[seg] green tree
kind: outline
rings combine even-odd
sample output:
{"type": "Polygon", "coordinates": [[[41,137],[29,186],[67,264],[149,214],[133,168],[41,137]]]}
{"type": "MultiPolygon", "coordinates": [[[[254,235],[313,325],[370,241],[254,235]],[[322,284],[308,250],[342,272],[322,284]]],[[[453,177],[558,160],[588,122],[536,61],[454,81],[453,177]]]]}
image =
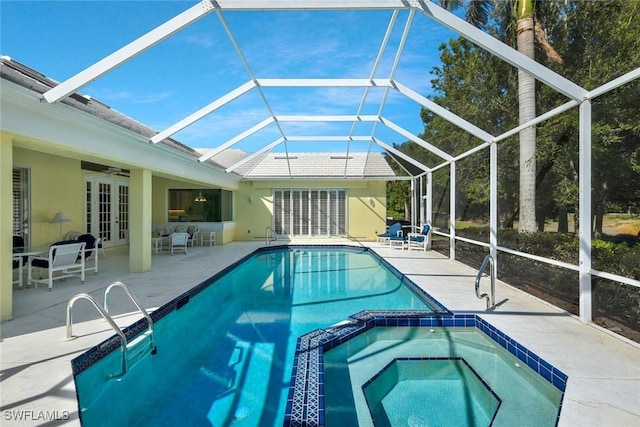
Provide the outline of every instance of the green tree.
{"type": "MultiPolygon", "coordinates": [[[[537,173],[536,150],[536,127],[532,126],[520,131],[519,172],[519,232],[536,232],[536,181],[537,173]]],[[[497,10],[503,11],[498,16],[504,27],[509,28],[509,18],[512,14],[516,21],[516,46],[519,52],[530,58],[535,60],[535,40],[538,40],[549,58],[557,62],[562,62],[561,58],[552,47],[539,25],[536,25],[534,18],[535,3],[543,3],[530,0],[515,0],[515,2],[503,2],[497,10]]],[[[536,118],[536,83],[535,78],[523,70],[518,69],[518,97],[519,123],[524,123],[536,118]]],[[[481,28],[485,27],[488,21],[488,17],[496,2],[488,0],[477,1],[449,0],[441,0],[440,3],[446,8],[451,9],[464,6],[466,13],[466,19],[472,24],[481,28]]]]}

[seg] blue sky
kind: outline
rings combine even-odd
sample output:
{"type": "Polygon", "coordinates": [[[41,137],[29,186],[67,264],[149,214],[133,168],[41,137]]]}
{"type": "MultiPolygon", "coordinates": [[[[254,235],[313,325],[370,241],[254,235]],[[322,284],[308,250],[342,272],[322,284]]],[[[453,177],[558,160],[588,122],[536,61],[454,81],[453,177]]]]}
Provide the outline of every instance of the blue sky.
{"type": "MultiPolygon", "coordinates": [[[[160,131],[251,79],[250,75],[226,33],[218,15],[212,13],[80,90],[80,91],[139,121],[160,131]]],[[[1,29],[0,52],[58,81],[63,81],[197,3],[193,1],[2,1],[0,5],[1,29]]],[[[223,16],[255,76],[259,78],[368,78],[391,17],[391,11],[326,12],[224,12],[223,16]]],[[[173,136],[191,147],[216,147],[270,116],[263,94],[276,115],[356,114],[364,92],[363,88],[264,88],[262,94],[255,89],[173,136]]],[[[395,76],[396,80],[423,95],[429,95],[432,68],[439,64],[437,46],[456,35],[422,15],[415,15],[395,76]]],[[[420,107],[395,91],[390,91],[382,115],[416,135],[421,132],[420,107]]],[[[351,123],[281,123],[282,129],[289,135],[347,135],[351,130],[351,123]]],[[[388,79],[408,13],[401,12],[395,25],[390,42],[375,77],[388,79]]],[[[273,124],[233,147],[252,152],[281,136],[273,124]]],[[[344,143],[316,142],[288,143],[289,151],[345,151],[344,143]]],[[[361,114],[378,114],[384,90],[377,88],[370,91],[361,114]]],[[[379,125],[374,134],[388,144],[405,142],[406,138],[379,125]]],[[[353,135],[371,135],[372,123],[359,123],[353,135]]],[[[364,142],[351,145],[351,150],[360,151],[368,148],[364,142]]]]}

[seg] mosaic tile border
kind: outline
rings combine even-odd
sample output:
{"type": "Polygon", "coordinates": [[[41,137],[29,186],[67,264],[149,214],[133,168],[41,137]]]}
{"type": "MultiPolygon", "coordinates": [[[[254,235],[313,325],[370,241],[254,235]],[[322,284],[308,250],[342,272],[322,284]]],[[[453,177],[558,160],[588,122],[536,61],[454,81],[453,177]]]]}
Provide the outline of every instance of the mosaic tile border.
{"type": "MultiPolygon", "coordinates": [[[[415,292],[423,298],[438,312],[448,312],[443,306],[407,278],[379,255],[370,248],[358,246],[350,246],[335,244],[316,244],[312,245],[306,244],[287,244],[261,247],[226,267],[211,277],[202,282],[155,310],[150,315],[154,323],[174,311],[178,310],[188,304],[189,300],[205,289],[221,277],[227,274],[236,267],[250,258],[263,253],[287,249],[302,249],[306,250],[317,249],[336,249],[357,252],[367,252],[391,271],[415,292]]],[[[71,361],[73,376],[78,375],[98,362],[114,351],[119,350],[121,345],[120,338],[114,335],[78,356],[71,361]]],[[[128,342],[147,329],[147,323],[145,319],[141,319],[122,330],[128,342]]]]}
{"type": "MultiPolygon", "coordinates": [[[[557,388],[564,394],[566,387],[568,376],[510,337],[477,315],[464,313],[456,314],[437,314],[425,311],[362,311],[349,317],[348,321],[326,329],[319,329],[298,338],[286,408],[284,426],[289,427],[325,426],[323,353],[374,327],[473,327],[477,328],[528,366],[557,388]]],[[[557,424],[562,407],[560,407],[556,421],[557,424]]]]}

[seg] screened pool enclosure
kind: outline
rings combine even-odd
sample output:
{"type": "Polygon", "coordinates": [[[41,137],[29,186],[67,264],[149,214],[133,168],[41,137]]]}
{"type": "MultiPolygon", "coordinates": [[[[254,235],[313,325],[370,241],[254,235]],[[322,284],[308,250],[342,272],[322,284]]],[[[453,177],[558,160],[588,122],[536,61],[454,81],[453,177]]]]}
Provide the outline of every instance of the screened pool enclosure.
{"type": "MultiPolygon", "coordinates": [[[[352,152],[383,152],[398,173],[397,180],[411,183],[411,224],[431,223],[434,228],[434,249],[473,265],[489,254],[495,259],[499,278],[574,312],[584,322],[591,322],[601,314],[640,332],[640,253],[635,239],[640,203],[640,134],[637,117],[640,110],[640,58],[637,52],[640,24],[630,2],[614,2],[604,6],[612,11],[591,12],[585,2],[560,2],[535,22],[549,27],[547,38],[566,56],[564,65],[553,64],[536,50],[537,61],[499,39],[516,41],[499,27],[496,15],[478,28],[435,2],[412,0],[202,0],[43,94],[44,102],[56,103],[132,60],[145,62],[145,52],[166,48],[165,39],[191,32],[190,27],[216,35],[215,49],[228,49],[229,62],[217,65],[238,77],[236,86],[213,89],[209,103],[191,104],[192,112],[149,139],[151,145],[173,136],[181,138],[187,128],[227,120],[226,109],[235,104],[252,105],[251,113],[229,135],[211,133],[212,147],[200,157],[201,163],[228,150],[253,148],[250,155],[227,168],[228,174],[274,151],[284,155],[327,147],[344,154],[345,176],[352,152]],[[247,26],[258,32],[283,34],[279,45],[254,47],[245,42],[247,26]],[[528,76],[534,94],[534,112],[523,113],[513,92],[528,76]],[[338,14],[348,14],[351,43],[370,50],[355,53],[330,22],[338,14]],[[315,32],[321,25],[324,36],[306,52],[297,44],[289,51],[285,35],[306,40],[303,34],[315,32]],[[605,25],[596,19],[620,20],[611,26],[613,48],[598,41],[605,25]],[[489,79],[482,66],[503,69],[512,87],[489,79]],[[576,50],[584,56],[600,54],[598,66],[584,71],[577,62],[576,50]],[[517,146],[531,130],[538,149],[528,156],[517,146]],[[619,213],[618,219],[631,221],[624,232],[612,231],[616,224],[602,222],[611,213],[619,213]],[[425,57],[439,55],[443,63],[416,60],[414,47],[422,45],[425,57]],[[479,87],[493,87],[494,99],[483,104],[478,99],[479,87]],[[417,126],[406,125],[399,110],[413,107],[417,126]],[[479,105],[475,111],[466,110],[446,96],[456,91],[467,105],[479,105]],[[628,53],[614,51],[624,44],[624,33],[637,35],[628,53]],[[592,26],[583,25],[577,34],[567,18],[595,20],[592,26]],[[470,72],[447,86],[451,66],[470,72]],[[316,55],[325,61],[322,68],[305,66],[306,55],[316,55]],[[318,45],[336,43],[339,54],[322,52],[318,45]],[[524,175],[519,172],[533,158],[540,166],[524,175]],[[597,242],[622,243],[620,235],[626,235],[627,250],[597,242]],[[427,40],[434,28],[441,29],[440,38],[430,45],[427,40]],[[378,28],[369,24],[382,16],[387,26],[378,28]],[[525,204],[526,186],[534,189],[533,198],[525,204]],[[492,117],[491,104],[504,115],[492,117]],[[466,61],[481,59],[472,70],[466,61]],[[327,102],[330,97],[338,93],[340,102],[327,102]],[[273,55],[267,67],[261,55],[273,55]],[[525,220],[525,205],[534,213],[525,220]],[[355,64],[359,54],[367,60],[355,64]],[[614,263],[624,260],[624,269],[614,263]]],[[[191,78],[183,64],[171,59],[165,65],[181,78],[191,78]]],[[[341,193],[334,194],[336,215],[344,220],[341,193]]],[[[314,206],[296,205],[303,217],[314,206]]],[[[305,224],[285,224],[303,234],[305,224]]],[[[216,87],[202,73],[203,87],[216,87]]]]}

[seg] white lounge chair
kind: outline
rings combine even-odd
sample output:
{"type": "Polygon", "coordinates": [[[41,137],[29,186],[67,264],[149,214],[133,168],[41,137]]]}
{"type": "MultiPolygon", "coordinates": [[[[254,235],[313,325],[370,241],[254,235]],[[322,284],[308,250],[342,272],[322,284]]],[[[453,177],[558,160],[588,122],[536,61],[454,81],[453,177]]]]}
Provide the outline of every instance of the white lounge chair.
{"type": "Polygon", "coordinates": [[[49,247],[48,257],[30,257],[28,263],[28,284],[34,284],[37,289],[38,283],[47,283],[49,291],[52,291],[53,285],[53,280],[63,279],[69,277],[81,277],[81,283],[84,283],[85,277],[85,260],[83,254],[85,246],[85,242],[72,243],[60,242],[49,247]],[[32,273],[33,267],[44,268],[48,270],[48,279],[34,279],[32,273]],[[54,276],[54,272],[61,272],[62,274],[54,276]]]}

